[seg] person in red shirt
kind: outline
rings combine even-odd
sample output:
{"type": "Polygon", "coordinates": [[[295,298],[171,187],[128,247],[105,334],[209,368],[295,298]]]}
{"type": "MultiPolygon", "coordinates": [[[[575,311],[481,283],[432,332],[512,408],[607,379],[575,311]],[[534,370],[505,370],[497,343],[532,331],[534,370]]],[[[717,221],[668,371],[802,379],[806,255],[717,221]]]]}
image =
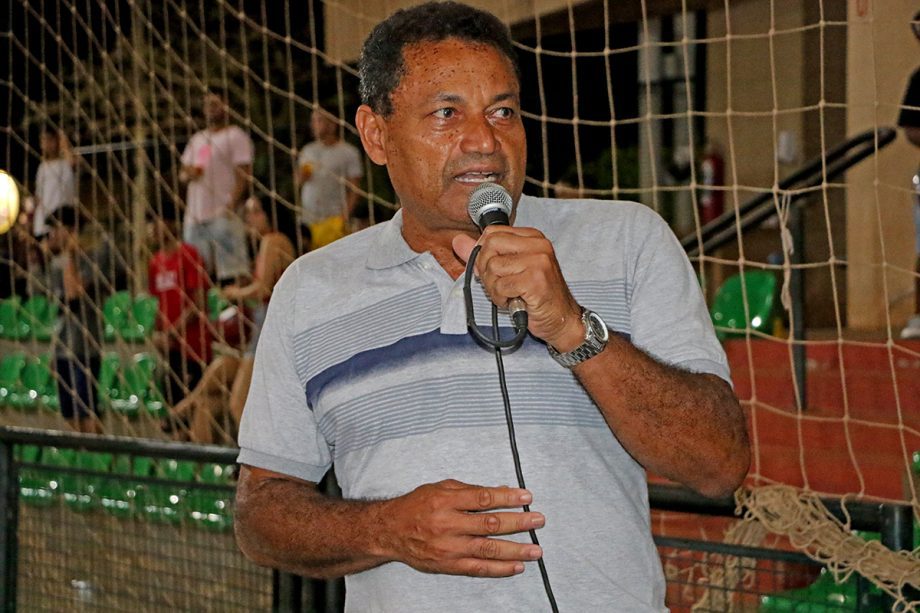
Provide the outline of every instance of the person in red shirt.
{"type": "Polygon", "coordinates": [[[164,206],[160,214],[149,217],[153,239],[158,248],[148,264],[148,277],[149,293],[159,299],[157,331],[154,335],[154,344],[167,356],[169,367],[165,389],[167,402],[172,406],[180,402],[200,381],[204,369],[211,359],[211,335],[208,327],[206,295],[209,285],[205,264],[195,247],[180,240],[177,217],[172,207],[164,206]]]}

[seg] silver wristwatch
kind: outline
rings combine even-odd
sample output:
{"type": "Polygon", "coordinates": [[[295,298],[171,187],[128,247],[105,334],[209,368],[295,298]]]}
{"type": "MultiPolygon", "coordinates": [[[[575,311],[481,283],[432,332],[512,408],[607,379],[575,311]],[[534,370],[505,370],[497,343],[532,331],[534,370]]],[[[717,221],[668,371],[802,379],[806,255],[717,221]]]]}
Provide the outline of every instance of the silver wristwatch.
{"type": "Polygon", "coordinates": [[[549,353],[560,365],[570,369],[598,354],[606,347],[609,339],[609,331],[605,323],[598,314],[592,311],[582,308],[582,319],[585,329],[585,339],[583,343],[568,353],[561,353],[551,346],[547,345],[549,353]]]}

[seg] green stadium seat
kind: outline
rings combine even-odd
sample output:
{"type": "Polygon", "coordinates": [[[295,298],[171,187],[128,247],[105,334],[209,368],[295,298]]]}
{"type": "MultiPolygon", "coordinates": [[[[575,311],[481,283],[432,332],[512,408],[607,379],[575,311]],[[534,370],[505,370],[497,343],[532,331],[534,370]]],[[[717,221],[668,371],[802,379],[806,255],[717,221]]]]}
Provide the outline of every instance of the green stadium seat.
{"type": "Polygon", "coordinates": [[[773,330],[777,286],[776,277],[769,271],[750,270],[728,278],[718,290],[709,311],[720,341],[732,336],[743,336],[748,329],[770,335],[773,330]],[[748,313],[745,315],[745,298],[748,304],[748,313]],[[744,288],[747,292],[742,292],[742,276],[744,280],[744,288]]]}
{"type": "Polygon", "coordinates": [[[104,333],[104,340],[110,342],[115,340],[117,332],[126,327],[132,307],[133,299],[128,291],[124,290],[114,293],[105,300],[103,307],[104,333]]]}
{"type": "Polygon", "coordinates": [[[59,307],[57,301],[49,300],[45,295],[33,295],[20,308],[15,338],[20,340],[31,338],[40,341],[50,341],[57,322],[59,307]]]}
{"type": "Polygon", "coordinates": [[[57,387],[50,363],[50,357],[47,353],[40,356],[32,356],[28,357],[21,371],[18,384],[8,397],[10,406],[22,410],[34,410],[44,405],[48,405],[49,410],[56,410],[60,407],[57,398],[57,387]]]}
{"type": "Polygon", "coordinates": [[[158,307],[158,298],[147,295],[142,295],[135,298],[131,306],[130,312],[126,320],[118,331],[119,335],[127,342],[141,342],[150,337],[155,329],[158,307]]]}
{"type": "MultiPolygon", "coordinates": [[[[54,490],[51,473],[39,467],[20,467],[18,475],[20,498],[24,503],[33,506],[46,507],[54,503],[54,490]]],[[[41,459],[41,448],[35,445],[17,445],[14,449],[14,456],[17,461],[32,464],[38,464],[41,459]]]]}
{"type": "Polygon", "coordinates": [[[19,329],[18,322],[21,305],[21,300],[17,295],[0,301],[0,338],[9,339],[15,339],[19,329]]]}
{"type": "MultiPolygon", "coordinates": [[[[232,492],[214,489],[194,489],[189,492],[187,505],[189,516],[195,525],[211,531],[226,531],[232,527],[231,502],[232,492]]],[[[198,481],[202,484],[233,487],[234,483],[233,476],[235,466],[207,463],[202,465],[198,481]]]]}
{"type": "Polygon", "coordinates": [[[59,479],[61,495],[66,505],[73,510],[81,512],[90,510],[100,504],[100,491],[105,478],[103,474],[109,472],[112,462],[112,454],[79,450],[59,450],[63,452],[74,452],[61,455],[66,459],[60,466],[86,471],[93,474],[83,474],[67,472],[62,472],[59,479]]]}
{"type": "Polygon", "coordinates": [[[120,377],[116,377],[118,383],[113,387],[109,388],[108,402],[113,412],[132,418],[137,417],[143,408],[151,415],[158,418],[165,416],[167,410],[159,386],[159,382],[156,373],[156,358],[150,354],[140,353],[135,356],[132,364],[123,369],[120,377]]]}
{"type": "Polygon", "coordinates": [[[119,372],[121,369],[121,360],[119,354],[112,352],[108,352],[101,357],[100,368],[97,376],[98,386],[98,396],[100,404],[103,410],[107,410],[111,408],[111,399],[119,395],[122,383],[119,379],[119,372]]]}
{"type": "Polygon", "coordinates": [[[26,356],[22,353],[17,352],[4,356],[0,362],[0,405],[6,405],[10,404],[10,398],[19,385],[21,373],[26,364],[27,360],[26,356]]]}
{"type": "Polygon", "coordinates": [[[136,477],[144,478],[151,476],[152,459],[144,457],[133,457],[129,455],[121,454],[114,457],[112,463],[112,477],[103,480],[100,489],[100,503],[104,511],[119,518],[126,518],[134,516],[140,513],[139,502],[146,484],[138,481],[136,477]]]}
{"type": "Polygon", "coordinates": [[[148,484],[137,491],[138,507],[142,514],[147,520],[157,523],[179,524],[183,518],[188,492],[188,487],[195,479],[196,466],[194,462],[169,459],[162,459],[155,463],[149,462],[152,475],[158,479],[176,482],[171,484],[153,483],[148,484]]]}
{"type": "Polygon", "coordinates": [[[168,409],[160,385],[160,379],[157,375],[157,358],[151,353],[139,353],[134,356],[134,368],[144,377],[145,387],[143,394],[143,402],[146,412],[155,419],[162,419],[168,415],[168,409]]]}

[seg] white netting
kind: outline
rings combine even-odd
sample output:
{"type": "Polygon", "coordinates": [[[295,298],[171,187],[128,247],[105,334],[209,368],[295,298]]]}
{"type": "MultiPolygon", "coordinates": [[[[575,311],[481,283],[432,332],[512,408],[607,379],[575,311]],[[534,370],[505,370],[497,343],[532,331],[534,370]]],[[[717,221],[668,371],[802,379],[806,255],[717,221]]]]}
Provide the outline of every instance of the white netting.
{"type": "MultiPolygon", "coordinates": [[[[918,48],[908,25],[915,9],[911,3],[757,1],[682,3],[549,0],[478,2],[511,25],[523,74],[523,110],[529,138],[527,193],[635,199],[655,208],[697,251],[694,261],[725,338],[737,391],[750,420],[754,456],[750,486],[788,484],[804,495],[827,494],[870,500],[907,501],[920,510],[913,453],[920,447],[920,343],[898,338],[914,309],[913,176],[918,154],[902,137],[887,146],[883,131],[867,140],[874,152],[846,173],[828,177],[832,162],[818,161],[816,183],[781,188],[792,172],[858,133],[894,126],[918,48]],[[738,212],[729,222],[729,240],[716,248],[703,247],[703,227],[721,211],[738,212]],[[762,196],[773,214],[765,223],[742,231],[742,204],[762,196]],[[741,271],[737,301],[721,304],[719,290],[741,271]]],[[[35,196],[42,128],[58,131],[69,140],[80,205],[88,212],[87,251],[111,236],[116,251],[99,296],[126,291],[132,306],[148,289],[147,264],[153,253],[145,218],[185,204],[181,156],[194,133],[204,127],[201,108],[208,90],[227,99],[230,123],[239,126],[255,143],[251,180],[245,191],[271,203],[270,217],[301,210],[299,150],[310,140],[309,115],[319,105],[335,117],[340,137],[357,145],[353,120],[358,101],[355,59],[368,29],[404,2],[221,0],[116,1],[76,0],[14,0],[4,12],[0,42],[8,57],[2,84],[6,109],[0,140],[0,164],[19,182],[25,196],[35,196]]],[[[209,388],[198,390],[198,426],[191,411],[172,427],[193,439],[232,442],[236,424],[232,397],[245,341],[228,344],[218,312],[227,305],[214,298],[207,314],[222,360],[212,365],[209,388]]],[[[157,353],[147,332],[134,341],[117,331],[96,348],[116,364],[102,425],[109,431],[160,436],[160,413],[121,395],[130,385],[124,374],[157,353]]],[[[49,294],[48,258],[31,250],[27,229],[3,234],[0,279],[4,294],[21,293],[20,319],[30,296],[49,294]]],[[[354,227],[386,219],[396,207],[385,171],[364,160],[359,184],[339,183],[359,196],[354,227]]],[[[34,356],[53,356],[54,348],[42,335],[5,333],[0,311],[0,345],[4,359],[23,354],[17,377],[34,356]]],[[[61,426],[59,418],[24,399],[20,411],[4,408],[4,421],[61,426]]],[[[291,236],[298,254],[309,245],[300,226],[291,236]]],[[[52,295],[49,300],[61,312],[67,305],[52,295]]],[[[767,508],[770,498],[748,500],[767,508]]],[[[880,581],[896,591],[896,579],[880,581]]]]}

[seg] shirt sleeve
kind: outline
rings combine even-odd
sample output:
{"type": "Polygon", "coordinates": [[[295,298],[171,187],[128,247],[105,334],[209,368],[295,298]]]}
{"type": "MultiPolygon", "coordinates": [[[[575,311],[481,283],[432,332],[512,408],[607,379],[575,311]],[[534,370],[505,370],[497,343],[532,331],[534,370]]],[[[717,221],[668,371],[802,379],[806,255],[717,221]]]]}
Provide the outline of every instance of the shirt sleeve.
{"type": "Polygon", "coordinates": [[[292,313],[296,313],[296,288],[291,287],[296,280],[296,268],[291,266],[275,289],[258,342],[251,384],[240,426],[239,437],[240,451],[238,462],[313,482],[319,482],[331,466],[331,450],[318,428],[314,414],[307,404],[305,389],[296,368],[292,336],[290,332],[292,313]]]}
{"type": "Polygon", "coordinates": [[[635,255],[631,286],[630,307],[632,342],[655,358],[688,371],[715,374],[731,384],[730,372],[724,351],[715,334],[697,277],[679,242],[668,226],[657,214],[646,208],[638,209],[633,249],[635,255]]]}
{"type": "Polygon", "coordinates": [[[234,144],[232,148],[233,154],[233,163],[237,166],[253,164],[253,144],[251,139],[241,128],[236,128],[234,132],[234,144]]]}
{"type": "Polygon", "coordinates": [[[348,150],[347,177],[350,179],[363,177],[364,171],[360,153],[357,148],[350,146],[348,150]]]}
{"type": "Polygon", "coordinates": [[[920,127],[920,69],[918,69],[912,75],[905,93],[897,123],[901,127],[920,127]]]}

